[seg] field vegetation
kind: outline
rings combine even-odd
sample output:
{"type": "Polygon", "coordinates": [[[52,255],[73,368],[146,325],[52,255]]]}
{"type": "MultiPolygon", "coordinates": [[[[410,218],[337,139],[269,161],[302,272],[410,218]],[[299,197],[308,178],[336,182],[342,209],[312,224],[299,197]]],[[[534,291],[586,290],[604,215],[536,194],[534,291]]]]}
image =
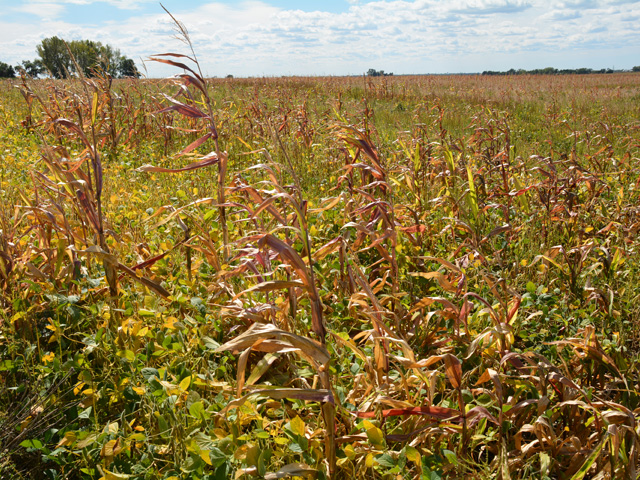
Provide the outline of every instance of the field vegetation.
{"type": "Polygon", "coordinates": [[[398,479],[606,479],[637,478],[639,395],[640,74],[603,75],[204,79],[192,54],[154,57],[175,67],[177,76],[167,80],[112,80],[107,77],[3,81],[0,99],[0,468],[2,478],[92,479],[363,478],[398,479]]]}

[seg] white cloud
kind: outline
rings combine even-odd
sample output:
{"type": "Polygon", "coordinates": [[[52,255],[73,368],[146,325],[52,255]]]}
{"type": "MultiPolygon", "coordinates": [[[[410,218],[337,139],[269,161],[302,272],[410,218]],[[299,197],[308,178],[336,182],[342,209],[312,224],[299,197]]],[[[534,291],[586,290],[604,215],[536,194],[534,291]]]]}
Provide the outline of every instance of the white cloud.
{"type": "MultiPolygon", "coordinates": [[[[639,3],[616,0],[583,0],[567,1],[551,10],[545,0],[454,0],[447,2],[432,0],[379,0],[367,3],[355,2],[345,12],[336,14],[322,11],[283,10],[255,0],[232,5],[212,3],[184,12],[174,9],[173,14],[187,26],[204,69],[209,75],[357,74],[372,68],[401,73],[414,73],[519,68],[533,68],[550,65],[568,67],[575,61],[608,61],[612,54],[601,49],[617,48],[616,65],[625,54],[633,62],[631,51],[640,49],[640,34],[636,23],[624,20],[640,15],[639,3]],[[591,51],[590,57],[575,53],[591,51]]],[[[64,38],[89,38],[111,44],[134,59],[168,51],[184,50],[184,46],[175,40],[170,18],[158,8],[158,13],[151,15],[132,15],[128,20],[108,23],[92,28],[54,21],[23,25],[0,24],[0,50],[12,53],[11,62],[34,57],[36,44],[44,37],[58,35],[64,38]]],[[[176,73],[174,69],[156,64],[148,64],[150,76],[176,73]]],[[[92,0],[63,0],[69,9],[74,8],[69,2],[87,2],[92,0]]],[[[594,63],[579,65],[597,67],[608,66],[594,63]]],[[[43,5],[61,5],[63,1],[38,4],[43,5]]]]}
{"type": "Polygon", "coordinates": [[[49,2],[35,2],[31,3],[28,3],[14,9],[17,11],[34,15],[44,19],[52,19],[57,18],[65,11],[65,6],[59,3],[49,2]]]}

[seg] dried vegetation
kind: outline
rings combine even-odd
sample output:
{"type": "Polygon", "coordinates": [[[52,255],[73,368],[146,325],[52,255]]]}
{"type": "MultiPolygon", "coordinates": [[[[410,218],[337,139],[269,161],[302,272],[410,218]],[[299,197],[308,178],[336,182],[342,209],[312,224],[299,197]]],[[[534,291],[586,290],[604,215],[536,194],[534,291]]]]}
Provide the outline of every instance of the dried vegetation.
{"type": "Polygon", "coordinates": [[[177,77],[164,81],[113,81],[106,76],[64,81],[27,81],[3,90],[0,113],[3,203],[0,207],[0,470],[6,478],[204,479],[223,478],[519,478],[603,479],[638,478],[638,262],[640,134],[640,75],[630,74],[548,77],[433,77],[237,79],[205,80],[192,53],[159,55],[153,59],[176,67],[177,77]]]}

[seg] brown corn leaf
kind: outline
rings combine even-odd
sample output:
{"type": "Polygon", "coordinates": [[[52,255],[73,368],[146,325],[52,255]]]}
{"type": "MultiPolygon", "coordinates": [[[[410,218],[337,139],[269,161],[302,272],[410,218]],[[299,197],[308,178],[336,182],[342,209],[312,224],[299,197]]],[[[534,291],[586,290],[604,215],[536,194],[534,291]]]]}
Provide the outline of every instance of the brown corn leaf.
{"type": "Polygon", "coordinates": [[[462,382],[462,372],[461,363],[458,358],[451,354],[445,354],[442,356],[445,364],[445,372],[449,380],[453,387],[457,389],[461,388],[462,382]]]}
{"type": "Polygon", "coordinates": [[[295,477],[304,477],[314,479],[317,477],[317,471],[305,465],[298,463],[293,464],[289,464],[283,467],[274,473],[267,473],[263,476],[265,480],[277,480],[282,478],[295,477]]]}
{"type": "MultiPolygon", "coordinates": [[[[190,164],[185,167],[175,169],[171,169],[162,167],[157,167],[152,165],[146,164],[136,169],[136,171],[143,172],[175,173],[189,171],[217,164],[219,161],[215,152],[212,152],[196,162],[190,164]]],[[[226,152],[221,154],[223,157],[226,156],[226,152]]]]}
{"type": "Polygon", "coordinates": [[[418,310],[431,305],[434,303],[439,303],[445,307],[450,309],[457,314],[459,314],[458,308],[452,303],[448,300],[442,297],[425,297],[417,302],[410,311],[409,313],[413,313],[418,310]]]}
{"type": "Polygon", "coordinates": [[[255,292],[268,292],[276,290],[281,290],[291,288],[304,288],[305,286],[302,282],[296,281],[282,281],[276,280],[274,281],[266,281],[253,286],[239,293],[233,297],[232,301],[237,299],[242,296],[248,293],[255,292]]]}
{"type": "Polygon", "coordinates": [[[491,380],[495,386],[496,394],[500,402],[502,402],[503,394],[503,390],[502,383],[497,372],[493,369],[487,368],[476,383],[476,386],[491,380]]]}
{"type": "Polygon", "coordinates": [[[240,398],[245,381],[245,373],[246,367],[248,360],[248,358],[253,348],[249,347],[240,355],[238,360],[237,375],[237,391],[236,395],[240,398]]]}
{"type": "Polygon", "coordinates": [[[319,261],[323,259],[330,254],[338,251],[343,244],[344,241],[342,236],[339,236],[334,239],[328,242],[324,245],[317,249],[314,254],[313,257],[315,261],[319,261]]]}
{"type": "Polygon", "coordinates": [[[164,298],[168,298],[171,294],[163,287],[159,284],[143,276],[138,275],[131,269],[120,263],[118,263],[117,268],[135,280],[144,285],[164,298]]]}
{"type": "Polygon", "coordinates": [[[476,406],[468,411],[466,414],[466,417],[468,421],[468,426],[471,427],[475,426],[481,419],[486,419],[496,425],[499,425],[499,421],[484,407],[480,406],[476,406]]]}
{"type": "Polygon", "coordinates": [[[487,236],[482,239],[480,243],[484,243],[494,236],[512,230],[512,226],[510,224],[506,224],[501,226],[500,226],[493,229],[487,236]]]}
{"type": "Polygon", "coordinates": [[[420,256],[419,258],[421,259],[438,262],[439,263],[448,269],[453,271],[457,273],[462,273],[461,269],[447,260],[441,258],[428,256],[420,256]]]}
{"type": "Polygon", "coordinates": [[[287,332],[278,328],[271,324],[264,324],[256,323],[242,334],[219,347],[216,352],[229,351],[240,351],[250,347],[254,348],[268,340],[279,340],[281,348],[292,348],[299,349],[299,354],[304,357],[309,358],[319,367],[327,365],[331,358],[326,348],[314,340],[287,332]]]}
{"type": "Polygon", "coordinates": [[[230,410],[238,407],[244,404],[249,397],[256,395],[267,396],[276,400],[287,399],[301,400],[334,404],[334,398],[330,390],[322,389],[307,389],[285,388],[276,388],[272,389],[262,389],[253,391],[236,400],[229,402],[225,408],[219,413],[223,415],[230,410]]]}
{"type": "Polygon", "coordinates": [[[561,340],[547,343],[551,345],[570,345],[578,355],[583,356],[585,355],[602,363],[608,367],[620,378],[625,378],[620,371],[611,357],[604,352],[599,345],[597,347],[587,344],[582,340],[578,339],[570,339],[566,340],[561,340]]]}
{"type": "Polygon", "coordinates": [[[409,275],[422,278],[429,279],[435,278],[437,281],[441,288],[449,292],[457,292],[457,286],[450,283],[446,277],[442,273],[438,271],[432,272],[410,272],[409,275]]]}
{"type": "Polygon", "coordinates": [[[175,249],[183,244],[185,240],[181,240],[172,247],[166,251],[137,264],[129,268],[134,271],[138,269],[143,269],[149,267],[153,265],[157,262],[165,257],[175,249]]]}
{"type": "MultiPolygon", "coordinates": [[[[434,417],[444,420],[459,422],[461,419],[461,415],[459,411],[454,409],[435,406],[425,406],[421,407],[393,409],[382,410],[380,413],[383,418],[394,416],[399,416],[422,415],[434,417]]],[[[377,416],[377,412],[357,412],[357,418],[374,418],[377,416]]]]}
{"type": "Polygon", "coordinates": [[[326,334],[323,317],[322,304],[317,292],[315,285],[312,280],[305,263],[296,251],[291,247],[271,234],[264,234],[251,237],[258,241],[258,245],[262,247],[267,246],[278,254],[281,260],[291,266],[297,273],[309,295],[311,304],[312,314],[312,329],[321,341],[324,341],[326,334]]]}
{"type": "MultiPolygon", "coordinates": [[[[256,203],[261,204],[265,201],[264,200],[258,191],[254,188],[250,186],[244,185],[236,187],[232,191],[242,191],[246,192],[250,199],[256,203]]],[[[287,223],[284,218],[279,212],[273,205],[269,204],[266,209],[280,224],[284,225],[288,224],[287,223]]],[[[255,214],[251,215],[255,217],[255,214]]]]}

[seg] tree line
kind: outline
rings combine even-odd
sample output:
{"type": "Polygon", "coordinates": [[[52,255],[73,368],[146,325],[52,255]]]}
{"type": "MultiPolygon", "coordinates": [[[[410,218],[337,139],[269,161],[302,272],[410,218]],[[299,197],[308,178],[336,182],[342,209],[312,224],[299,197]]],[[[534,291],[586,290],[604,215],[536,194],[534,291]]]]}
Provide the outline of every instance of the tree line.
{"type": "Polygon", "coordinates": [[[90,40],[80,40],[66,41],[56,36],[42,39],[42,41],[36,48],[37,58],[33,60],[25,60],[15,66],[0,61],[0,77],[9,78],[21,73],[34,77],[45,75],[59,79],[81,74],[87,77],[92,77],[99,73],[106,73],[116,78],[133,77],[138,78],[140,74],[133,60],[121,54],[119,50],[107,44],[90,40]]]}
{"type": "MultiPolygon", "coordinates": [[[[604,69],[579,68],[575,69],[558,69],[551,67],[545,67],[547,68],[530,70],[520,69],[511,69],[507,71],[483,71],[481,75],[556,75],[579,74],[600,74],[621,73],[629,71],[629,70],[615,70],[610,68],[604,69]]],[[[631,71],[636,72],[640,72],[640,66],[634,66],[631,71]]]]}

